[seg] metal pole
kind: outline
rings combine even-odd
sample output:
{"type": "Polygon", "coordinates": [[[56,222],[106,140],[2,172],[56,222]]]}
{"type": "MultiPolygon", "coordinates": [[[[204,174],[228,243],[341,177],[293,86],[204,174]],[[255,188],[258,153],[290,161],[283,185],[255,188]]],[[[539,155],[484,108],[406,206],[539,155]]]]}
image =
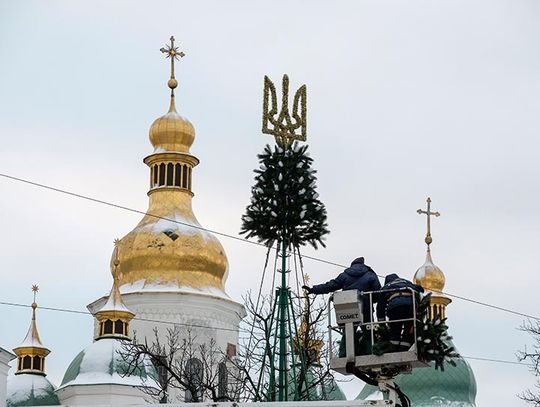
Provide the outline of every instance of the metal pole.
{"type": "Polygon", "coordinates": [[[286,368],[287,344],[286,339],[287,335],[286,330],[286,323],[285,319],[287,303],[286,276],[286,250],[287,244],[285,239],[282,240],[282,254],[281,283],[279,299],[280,312],[279,327],[279,362],[278,385],[279,389],[278,394],[278,401],[287,401],[286,376],[285,372],[286,368]]]}

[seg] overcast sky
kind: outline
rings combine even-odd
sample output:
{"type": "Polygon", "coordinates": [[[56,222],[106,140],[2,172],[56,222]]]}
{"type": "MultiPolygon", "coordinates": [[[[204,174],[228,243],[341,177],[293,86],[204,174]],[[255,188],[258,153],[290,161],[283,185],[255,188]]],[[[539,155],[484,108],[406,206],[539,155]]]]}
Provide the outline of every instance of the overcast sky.
{"type": "MultiPolygon", "coordinates": [[[[540,2],[532,0],[384,0],[340,2],[246,2],[10,1],[0,1],[0,173],[13,175],[146,211],[148,170],[141,160],[152,151],[148,138],[149,124],[168,109],[168,66],[159,50],[173,33],[186,56],[177,67],[177,109],[193,122],[198,134],[192,151],[202,162],[194,171],[195,213],[205,227],[236,235],[250,192],[257,154],[273,139],[260,133],[263,75],[268,74],[278,84],[283,73],[289,73],[292,88],[308,84],[308,143],[318,171],[320,197],[327,207],[331,233],[326,250],[304,252],[345,265],[361,254],[380,275],[396,272],[410,279],[424,260],[425,219],[416,214],[429,194],[442,216],[433,221],[433,258],[446,274],[448,292],[538,316],[540,245],[539,143],[540,117],[540,2]]],[[[135,226],[141,216],[0,178],[0,248],[1,270],[0,301],[31,303],[31,283],[40,284],[40,305],[79,310],[109,290],[111,279],[108,267],[114,238],[122,237],[135,226]]],[[[527,335],[517,330],[523,318],[456,299],[448,308],[450,329],[461,355],[515,361],[515,352],[532,342],[527,335]]],[[[92,317],[41,310],[38,323],[43,342],[52,349],[47,368],[51,380],[58,384],[71,359],[92,340],[92,317]]],[[[514,395],[535,382],[525,366],[470,360],[478,382],[477,405],[525,405],[514,395]]],[[[226,291],[236,299],[259,282],[265,250],[222,237],[231,265],[226,291]]],[[[0,346],[11,349],[23,339],[30,319],[30,309],[0,306],[0,346]]],[[[339,268],[305,261],[313,282],[323,281],[340,272],[339,268]]],[[[349,395],[355,395],[363,386],[357,381],[345,385],[349,395]]]]}

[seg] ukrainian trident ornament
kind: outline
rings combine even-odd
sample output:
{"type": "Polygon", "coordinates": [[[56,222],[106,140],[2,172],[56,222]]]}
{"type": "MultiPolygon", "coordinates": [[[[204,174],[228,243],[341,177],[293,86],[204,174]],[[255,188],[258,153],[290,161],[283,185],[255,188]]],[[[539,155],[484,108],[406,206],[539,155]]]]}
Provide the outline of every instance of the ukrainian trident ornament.
{"type": "Polygon", "coordinates": [[[262,128],[262,132],[274,136],[277,144],[284,149],[289,149],[295,140],[306,141],[307,135],[307,90],[306,85],[302,85],[296,92],[293,101],[292,113],[289,109],[289,77],[285,74],[282,81],[282,98],[281,109],[278,113],[277,91],[274,83],[265,75],[264,80],[263,117],[262,128]]]}
{"type": "Polygon", "coordinates": [[[284,74],[283,81],[281,109],[278,108],[276,87],[268,77],[264,77],[264,84],[262,132],[274,136],[277,146],[267,145],[262,154],[258,155],[260,167],[254,171],[256,173],[251,202],[246,209],[246,213],[243,217],[241,233],[248,237],[255,237],[261,242],[269,246],[277,242],[287,242],[287,246],[298,248],[308,243],[316,248],[320,245],[324,246],[323,238],[328,232],[326,220],[326,211],[316,192],[316,172],[312,167],[313,159],[309,156],[307,144],[299,145],[298,141],[305,141],[307,132],[306,86],[302,85],[296,92],[293,99],[292,109],[289,108],[289,78],[284,74]]]}

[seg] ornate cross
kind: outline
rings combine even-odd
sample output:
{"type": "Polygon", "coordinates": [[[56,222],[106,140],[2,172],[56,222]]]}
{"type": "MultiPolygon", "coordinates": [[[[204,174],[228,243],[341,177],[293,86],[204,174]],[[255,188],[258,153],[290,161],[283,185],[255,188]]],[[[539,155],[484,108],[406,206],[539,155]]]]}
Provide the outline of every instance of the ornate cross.
{"type": "Polygon", "coordinates": [[[180,60],[178,59],[185,56],[184,52],[178,50],[180,48],[175,46],[175,40],[174,36],[170,36],[170,45],[167,45],[159,50],[163,53],[166,54],[166,58],[171,58],[171,75],[167,85],[171,88],[171,95],[174,95],[174,89],[177,87],[178,83],[175,78],[174,70],[174,66],[175,60],[180,60]]]}
{"type": "Polygon", "coordinates": [[[36,301],[36,295],[39,290],[39,289],[38,285],[34,284],[33,286],[32,284],[33,299],[34,304],[36,301]]]}
{"type": "Polygon", "coordinates": [[[432,243],[431,230],[431,216],[439,217],[441,213],[437,212],[432,212],[431,209],[431,199],[432,198],[428,197],[426,203],[427,201],[427,210],[425,211],[421,209],[418,209],[417,212],[419,214],[423,214],[427,215],[427,233],[425,238],[425,242],[428,246],[428,252],[430,249],[430,244],[432,243]]]}

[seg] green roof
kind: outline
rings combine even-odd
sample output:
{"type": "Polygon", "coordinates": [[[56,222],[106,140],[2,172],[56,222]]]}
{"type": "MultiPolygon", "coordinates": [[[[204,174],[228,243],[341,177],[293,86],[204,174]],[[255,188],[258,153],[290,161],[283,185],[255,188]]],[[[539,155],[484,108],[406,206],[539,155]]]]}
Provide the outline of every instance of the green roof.
{"type": "MultiPolygon", "coordinates": [[[[473,371],[467,361],[460,357],[453,360],[457,363],[455,367],[445,363],[445,371],[435,369],[433,364],[427,368],[415,368],[411,374],[401,374],[396,378],[396,382],[404,392],[411,400],[413,407],[426,407],[443,405],[449,402],[456,403],[461,407],[474,407],[477,390],[476,382],[473,371]]],[[[374,386],[366,385],[356,398],[362,400],[371,398],[378,392],[378,388],[374,386]]],[[[454,346],[450,340],[450,346],[454,346]]]]}
{"type": "Polygon", "coordinates": [[[55,393],[55,387],[44,375],[29,373],[23,373],[10,376],[7,383],[7,407],[38,406],[60,405],[59,399],[55,393]]]}
{"type": "Polygon", "coordinates": [[[78,354],[70,364],[64,375],[61,385],[63,387],[74,385],[85,385],[114,384],[132,386],[145,386],[156,387],[157,374],[149,359],[145,359],[137,369],[129,375],[126,374],[129,370],[129,363],[123,359],[121,354],[124,341],[116,338],[102,338],[89,346],[78,354]]]}

